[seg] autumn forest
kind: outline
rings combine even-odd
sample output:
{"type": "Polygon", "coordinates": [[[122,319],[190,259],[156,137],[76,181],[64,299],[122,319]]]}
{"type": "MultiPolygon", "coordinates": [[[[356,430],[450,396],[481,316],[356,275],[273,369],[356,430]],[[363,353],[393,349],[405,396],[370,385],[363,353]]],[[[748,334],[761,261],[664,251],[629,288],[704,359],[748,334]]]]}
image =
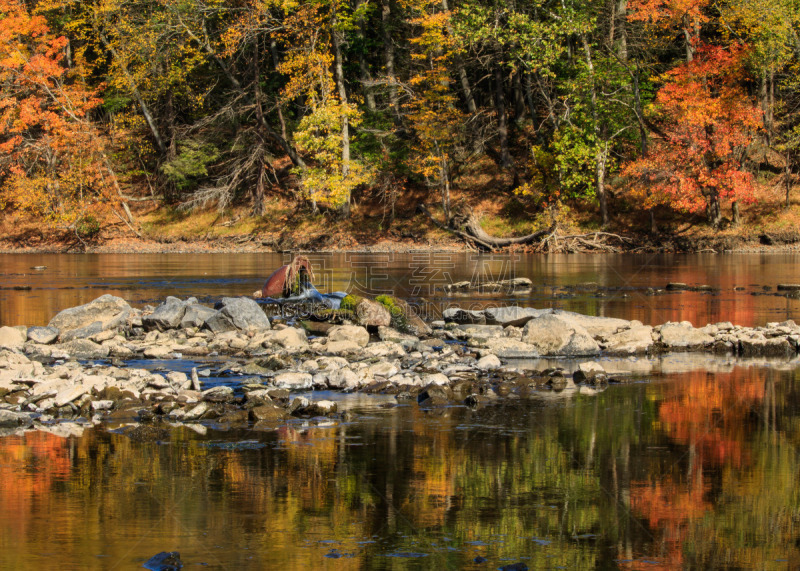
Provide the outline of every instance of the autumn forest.
{"type": "Polygon", "coordinates": [[[6,219],[35,221],[89,238],[111,223],[138,233],[137,214],[145,206],[186,214],[237,208],[256,219],[270,216],[270,204],[290,205],[300,215],[347,219],[367,204],[378,205],[390,226],[399,204],[426,205],[429,218],[451,228],[457,213],[480,199],[505,205],[526,220],[525,232],[549,225],[566,211],[579,213],[596,228],[608,228],[617,218],[639,216],[642,231],[656,231],[662,220],[696,220],[711,229],[740,223],[742,210],[770,191],[789,206],[800,147],[800,3],[793,0],[314,0],[302,3],[292,0],[0,0],[0,208],[6,219]]]}

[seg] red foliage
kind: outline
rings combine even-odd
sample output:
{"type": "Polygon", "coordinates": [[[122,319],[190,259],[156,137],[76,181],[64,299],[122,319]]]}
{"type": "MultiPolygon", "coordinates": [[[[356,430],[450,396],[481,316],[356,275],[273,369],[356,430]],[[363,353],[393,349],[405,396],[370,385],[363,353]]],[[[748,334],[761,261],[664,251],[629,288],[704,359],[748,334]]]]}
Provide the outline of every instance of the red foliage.
{"type": "Polygon", "coordinates": [[[665,74],[666,81],[657,94],[655,102],[656,120],[660,125],[664,136],[654,140],[651,153],[628,164],[623,171],[633,182],[633,191],[643,199],[648,207],[661,202],[683,211],[694,212],[719,204],[719,200],[748,201],[752,199],[754,188],[754,176],[743,168],[744,153],[760,127],[760,111],[743,88],[745,47],[728,47],[700,45],[693,61],[679,66],[665,74]]]}

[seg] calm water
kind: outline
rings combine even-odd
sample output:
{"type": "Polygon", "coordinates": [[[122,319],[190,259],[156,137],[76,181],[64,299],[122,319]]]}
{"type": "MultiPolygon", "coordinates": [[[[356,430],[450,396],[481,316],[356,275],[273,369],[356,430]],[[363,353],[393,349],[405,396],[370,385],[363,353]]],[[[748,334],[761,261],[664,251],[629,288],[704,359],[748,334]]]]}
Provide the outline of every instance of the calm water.
{"type": "MultiPolygon", "coordinates": [[[[316,274],[316,283],[322,292],[342,290],[370,294],[391,293],[412,301],[430,318],[435,318],[448,304],[478,308],[491,304],[513,304],[541,307],[556,307],[584,313],[634,319],[653,325],[669,321],[691,320],[696,326],[721,320],[749,326],[800,316],[800,300],[774,295],[778,283],[800,283],[800,254],[590,255],[496,255],[433,253],[411,254],[342,254],[310,255],[316,274]],[[528,293],[508,296],[446,295],[440,288],[457,280],[476,282],[514,277],[530,277],[535,287],[528,293]],[[679,292],[653,296],[647,294],[648,288],[664,288],[669,281],[711,286],[719,291],[711,293],[679,292]],[[585,286],[591,283],[601,286],[596,292],[585,286]]],[[[85,303],[105,293],[119,295],[135,305],[157,304],[169,294],[184,298],[194,296],[206,302],[224,296],[249,295],[260,288],[271,271],[289,260],[290,255],[266,254],[168,254],[92,255],[78,254],[0,255],[0,325],[44,325],[61,309],[85,303]]]]}
{"type": "MultiPolygon", "coordinates": [[[[796,363],[753,363],[679,357],[652,367],[646,382],[610,388],[593,396],[575,391],[504,402],[474,411],[458,406],[426,411],[414,405],[395,406],[392,398],[334,395],[357,413],[353,422],[290,422],[277,431],[224,431],[210,424],[203,435],[185,426],[169,430],[159,441],[139,442],[123,434],[125,426],[113,424],[65,436],[41,432],[0,438],[0,569],[135,569],[156,552],[178,550],[187,569],[493,569],[523,560],[530,569],[792,569],[800,567],[800,379],[796,363]]],[[[453,302],[487,304],[498,300],[486,297],[451,298],[417,280],[425,271],[432,282],[447,269],[453,282],[488,273],[531,277],[537,287],[529,294],[501,300],[658,322],[688,318],[697,324],[725,320],[748,325],[799,317],[797,301],[762,293],[780,283],[800,282],[794,271],[795,256],[546,256],[516,260],[460,256],[430,263],[401,256],[330,256],[315,259],[333,290],[364,282],[371,289],[391,288],[434,309],[453,302]],[[669,280],[719,287],[718,295],[683,292],[649,297],[646,287],[663,287],[669,280]],[[606,296],[564,288],[595,281],[606,296]]],[[[275,256],[2,256],[1,324],[45,324],[56,311],[111,292],[143,305],[173,295],[211,298],[251,293],[282,258],[275,256]],[[7,289],[28,284],[30,291],[7,289]]]]}

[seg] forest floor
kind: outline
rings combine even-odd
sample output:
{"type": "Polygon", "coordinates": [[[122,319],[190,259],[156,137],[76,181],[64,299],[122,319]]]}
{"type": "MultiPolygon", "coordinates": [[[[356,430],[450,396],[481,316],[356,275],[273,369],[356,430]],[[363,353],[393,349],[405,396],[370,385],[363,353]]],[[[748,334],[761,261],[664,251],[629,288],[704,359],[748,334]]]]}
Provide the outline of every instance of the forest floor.
{"type": "MultiPolygon", "coordinates": [[[[344,218],[332,212],[312,213],[307,205],[289,194],[267,197],[264,216],[254,217],[246,205],[221,211],[212,209],[191,212],[146,201],[131,203],[134,224],[123,223],[119,218],[107,221],[95,236],[79,238],[74,232],[47,228],[38,222],[0,211],[0,253],[68,252],[123,253],[191,252],[386,251],[442,250],[461,251],[473,248],[459,237],[437,227],[416,208],[424,202],[439,220],[444,220],[435,195],[420,189],[404,189],[394,204],[394,217],[383,196],[356,196],[350,217],[344,218]]],[[[607,251],[646,252],[800,251],[800,192],[786,208],[784,192],[766,185],[753,203],[741,206],[741,223],[733,226],[726,218],[720,230],[711,228],[703,219],[661,209],[656,211],[657,234],[649,233],[649,214],[613,194],[609,202],[610,224],[603,230],[611,236],[601,242],[607,251]]],[[[508,186],[510,181],[489,175],[471,178],[468,190],[453,190],[452,205],[466,205],[478,216],[485,231],[496,237],[521,236],[552,225],[552,213],[542,213],[510,191],[498,190],[508,186]]],[[[597,206],[578,203],[561,207],[557,217],[559,235],[591,234],[600,230],[597,206]]],[[[548,251],[543,243],[516,247],[517,251],[548,251]]]]}

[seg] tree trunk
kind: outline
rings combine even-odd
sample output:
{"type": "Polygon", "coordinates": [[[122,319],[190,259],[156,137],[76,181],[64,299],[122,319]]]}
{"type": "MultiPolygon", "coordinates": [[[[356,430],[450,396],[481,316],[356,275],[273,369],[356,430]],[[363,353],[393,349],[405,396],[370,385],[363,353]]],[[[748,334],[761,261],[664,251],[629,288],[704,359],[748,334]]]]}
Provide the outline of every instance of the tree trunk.
{"type": "Polygon", "coordinates": [[[605,189],[605,177],[606,163],[608,148],[608,141],[602,141],[601,132],[597,107],[597,95],[595,85],[595,74],[593,65],[591,48],[587,36],[583,34],[582,38],[587,66],[590,76],[590,104],[594,134],[596,138],[596,143],[598,146],[595,157],[595,188],[598,201],[599,202],[602,225],[605,229],[608,223],[608,218],[607,201],[605,189]]]}
{"type": "Polygon", "coordinates": [[[395,73],[395,55],[394,44],[392,35],[393,27],[393,21],[392,8],[393,0],[383,0],[382,10],[383,36],[385,55],[385,61],[387,78],[389,82],[389,95],[390,103],[395,119],[396,124],[400,124],[402,119],[397,86],[397,79],[395,73]]]}
{"type": "Polygon", "coordinates": [[[715,190],[709,189],[706,194],[707,196],[707,202],[706,211],[708,223],[714,228],[718,228],[721,222],[721,212],[719,198],[715,190]]]}
{"type": "MultiPolygon", "coordinates": [[[[252,62],[253,68],[254,94],[256,114],[259,122],[264,123],[263,111],[261,103],[262,95],[260,84],[260,56],[259,52],[258,37],[253,43],[253,55],[252,62]]],[[[262,216],[265,210],[264,205],[265,190],[264,179],[264,167],[263,160],[259,160],[258,171],[256,184],[253,190],[253,204],[252,211],[255,216],[262,216]]],[[[263,139],[259,133],[259,138],[263,146],[263,139]]]]}
{"type": "Polygon", "coordinates": [[[790,200],[791,178],[791,155],[789,150],[787,149],[786,153],[785,164],[785,205],[787,209],[790,207],[790,200]]]}
{"type": "Polygon", "coordinates": [[[614,39],[618,42],[617,49],[617,53],[622,61],[627,61],[628,57],[627,38],[627,31],[626,27],[627,19],[627,0],[617,0],[615,14],[617,37],[614,39]]]}
{"type": "Polygon", "coordinates": [[[495,65],[494,69],[495,91],[495,104],[498,122],[498,132],[500,141],[501,157],[500,155],[502,169],[508,169],[512,167],[512,162],[509,147],[509,135],[505,104],[503,77],[502,70],[499,65],[495,65]]]}
{"type": "Polygon", "coordinates": [[[732,201],[732,226],[739,226],[741,222],[741,218],[739,205],[737,201],[732,201]]]}
{"type": "Polygon", "coordinates": [[[514,121],[518,123],[524,120],[525,116],[525,103],[524,90],[521,78],[521,71],[519,68],[512,76],[514,110],[514,121]]]}
{"type": "MultiPolygon", "coordinates": [[[[340,32],[334,31],[333,37],[335,76],[339,94],[339,98],[342,105],[346,106],[348,102],[343,70],[343,67],[340,32]]],[[[350,150],[349,121],[347,116],[343,114],[342,121],[342,174],[345,180],[348,176],[350,171],[350,150]]],[[[348,190],[342,209],[342,214],[346,217],[350,215],[350,193],[348,190]]]]}
{"type": "MultiPolygon", "coordinates": [[[[286,125],[283,113],[283,105],[279,102],[276,106],[276,108],[281,128],[281,135],[284,140],[288,140],[286,125]]],[[[270,39],[270,50],[273,62],[273,68],[276,73],[279,65],[279,57],[277,49],[277,43],[274,39],[270,39]]]]}
{"type": "Polygon", "coordinates": [[[364,44],[365,32],[364,28],[365,22],[361,17],[358,24],[358,36],[362,47],[359,51],[358,59],[361,78],[365,98],[369,111],[374,113],[377,109],[375,95],[371,86],[372,79],[364,54],[364,44]]]}

